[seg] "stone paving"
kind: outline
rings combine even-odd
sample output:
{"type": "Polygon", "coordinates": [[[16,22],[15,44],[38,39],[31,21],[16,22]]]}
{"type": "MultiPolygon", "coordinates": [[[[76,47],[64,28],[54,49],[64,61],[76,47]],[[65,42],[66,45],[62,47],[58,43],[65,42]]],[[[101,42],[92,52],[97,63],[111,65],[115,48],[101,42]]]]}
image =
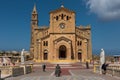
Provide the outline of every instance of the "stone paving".
{"type": "Polygon", "coordinates": [[[50,76],[45,77],[44,75],[44,77],[42,76],[40,77],[36,76],[34,77],[28,77],[20,79],[21,80],[105,80],[105,79],[97,77],[92,77],[78,76],[64,76],[60,77],[50,76]]]}
{"type": "Polygon", "coordinates": [[[62,72],[63,72],[61,76],[59,77],[55,77],[54,74],[54,70],[53,66],[54,67],[53,65],[49,65],[49,67],[47,64],[47,67],[46,72],[43,72],[40,66],[38,66],[34,67],[34,72],[29,74],[24,75],[15,77],[10,77],[3,80],[120,80],[120,78],[111,76],[109,75],[105,75],[93,73],[93,69],[86,69],[81,66],[83,65],[75,65],[73,66],[77,68],[71,68],[71,66],[69,67],[68,65],[67,68],[63,66],[62,67],[62,72]]]}

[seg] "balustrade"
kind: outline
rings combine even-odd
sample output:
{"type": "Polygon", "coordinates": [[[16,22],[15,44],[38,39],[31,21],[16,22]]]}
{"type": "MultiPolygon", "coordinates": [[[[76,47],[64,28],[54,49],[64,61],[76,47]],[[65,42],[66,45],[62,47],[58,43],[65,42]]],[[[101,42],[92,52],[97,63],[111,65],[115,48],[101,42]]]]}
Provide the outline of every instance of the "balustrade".
{"type": "MultiPolygon", "coordinates": [[[[109,65],[107,68],[107,74],[109,74],[113,76],[117,76],[120,77],[120,63],[119,65],[111,64],[113,65],[109,65]]],[[[99,65],[94,65],[94,72],[96,73],[100,72],[100,70],[99,65]]]]}

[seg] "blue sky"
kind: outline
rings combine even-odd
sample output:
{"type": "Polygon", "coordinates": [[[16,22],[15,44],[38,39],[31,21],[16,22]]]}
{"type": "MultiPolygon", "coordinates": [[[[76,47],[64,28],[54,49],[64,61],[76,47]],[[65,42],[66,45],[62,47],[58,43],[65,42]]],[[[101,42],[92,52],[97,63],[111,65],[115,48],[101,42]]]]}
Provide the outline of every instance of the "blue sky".
{"type": "Polygon", "coordinates": [[[61,4],[64,4],[64,7],[74,11],[76,12],[76,24],[77,26],[81,25],[85,26],[90,24],[92,29],[92,43],[93,51],[102,49],[103,48],[106,50],[117,50],[119,53],[120,45],[120,36],[119,38],[120,30],[119,32],[120,28],[120,0],[0,0],[0,50],[20,50],[24,48],[24,49],[29,50],[30,44],[30,30],[31,28],[30,23],[31,17],[31,13],[33,9],[34,3],[36,3],[38,13],[39,17],[39,26],[44,26],[42,25],[49,26],[49,13],[52,9],[53,10],[60,8],[61,4]]]}

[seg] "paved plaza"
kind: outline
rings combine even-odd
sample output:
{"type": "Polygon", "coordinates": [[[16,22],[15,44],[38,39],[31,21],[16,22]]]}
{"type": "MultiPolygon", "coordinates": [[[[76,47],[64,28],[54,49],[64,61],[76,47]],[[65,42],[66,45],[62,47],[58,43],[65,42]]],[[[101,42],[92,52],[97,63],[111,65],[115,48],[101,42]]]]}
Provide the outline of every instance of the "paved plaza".
{"type": "Polygon", "coordinates": [[[109,74],[104,75],[96,73],[93,73],[93,71],[92,66],[90,69],[86,69],[85,66],[84,66],[80,64],[72,64],[74,65],[69,64],[65,65],[65,64],[60,65],[62,69],[62,73],[60,77],[57,77],[54,75],[55,67],[57,65],[53,64],[47,64],[47,67],[45,72],[42,71],[41,65],[38,64],[33,67],[33,72],[29,74],[19,76],[15,77],[9,77],[4,79],[7,80],[120,80],[120,78],[113,76],[107,75],[109,74]]]}

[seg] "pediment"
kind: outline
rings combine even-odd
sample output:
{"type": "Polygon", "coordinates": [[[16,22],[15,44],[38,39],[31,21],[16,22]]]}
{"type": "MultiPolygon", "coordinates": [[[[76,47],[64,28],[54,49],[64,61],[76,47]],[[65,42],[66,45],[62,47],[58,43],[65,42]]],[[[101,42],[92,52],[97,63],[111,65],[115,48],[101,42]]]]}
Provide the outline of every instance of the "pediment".
{"type": "Polygon", "coordinates": [[[52,11],[49,13],[55,13],[60,11],[64,11],[68,12],[75,13],[75,12],[66,8],[62,7],[60,8],[52,11]]]}
{"type": "Polygon", "coordinates": [[[62,36],[63,37],[60,37],[54,40],[54,42],[59,42],[63,40],[67,42],[69,42],[70,41],[71,43],[71,40],[67,38],[62,36]]]}

